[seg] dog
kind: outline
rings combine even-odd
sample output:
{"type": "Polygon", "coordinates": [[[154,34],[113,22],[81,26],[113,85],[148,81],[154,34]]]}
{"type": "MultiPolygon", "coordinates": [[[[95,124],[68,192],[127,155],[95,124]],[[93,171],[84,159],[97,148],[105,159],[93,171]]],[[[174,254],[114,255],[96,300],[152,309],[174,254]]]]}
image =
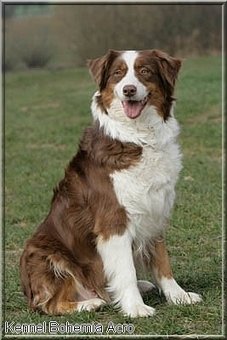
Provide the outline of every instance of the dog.
{"type": "Polygon", "coordinates": [[[27,297],[30,308],[51,315],[60,315],[83,310],[87,311],[96,310],[105,304],[112,303],[126,315],[132,317],[143,317],[152,316],[155,310],[143,302],[142,294],[149,291],[155,286],[150,282],[137,280],[137,269],[144,267],[153,278],[155,284],[164,294],[168,302],[175,304],[193,304],[201,301],[201,295],[183,290],[174,279],[165,243],[165,232],[175,198],[175,187],[181,167],[181,152],[177,141],[179,126],[174,116],[174,87],[181,64],[181,60],[170,56],[164,52],[157,50],[131,51],[121,51],[109,50],[107,54],[99,58],[88,61],[90,72],[99,87],[92,99],[91,109],[94,121],[92,126],[86,129],[79,145],[78,151],[65,170],[65,176],[54,190],[50,212],[34,234],[26,243],[20,262],[20,272],[23,291],[27,297]]]}

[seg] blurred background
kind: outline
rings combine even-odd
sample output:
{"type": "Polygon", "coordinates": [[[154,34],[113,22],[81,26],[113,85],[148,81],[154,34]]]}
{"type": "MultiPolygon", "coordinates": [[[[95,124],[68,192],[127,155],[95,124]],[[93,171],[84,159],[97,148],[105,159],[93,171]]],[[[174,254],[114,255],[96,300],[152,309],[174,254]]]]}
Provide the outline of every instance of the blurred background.
{"type": "Polygon", "coordinates": [[[171,54],[183,57],[202,55],[221,54],[221,4],[213,4],[198,5],[192,4],[158,4],[149,4],[145,5],[133,4],[124,5],[120,4],[59,5],[53,4],[5,4],[3,8],[4,16],[5,53],[4,66],[6,71],[12,71],[18,69],[43,68],[65,68],[85,65],[86,59],[102,55],[109,49],[146,49],[155,48],[162,49],[171,54]]]}

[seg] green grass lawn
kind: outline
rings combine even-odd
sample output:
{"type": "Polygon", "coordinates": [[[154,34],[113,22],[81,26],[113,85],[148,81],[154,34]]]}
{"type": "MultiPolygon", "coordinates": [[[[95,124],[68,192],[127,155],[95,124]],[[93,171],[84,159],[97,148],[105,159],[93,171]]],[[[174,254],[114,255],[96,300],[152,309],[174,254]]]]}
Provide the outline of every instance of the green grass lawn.
{"type": "Polygon", "coordinates": [[[205,57],[186,60],[179,77],[176,92],[177,99],[176,116],[182,125],[180,140],[184,156],[184,167],[177,186],[177,199],[167,236],[168,246],[176,279],[185,289],[202,294],[204,302],[195,306],[171,306],[166,303],[165,299],[156,292],[146,296],[144,302],[156,308],[156,314],[153,318],[129,320],[109,306],[99,312],[83,313],[57,317],[50,317],[29,311],[20,288],[18,265],[24,242],[32,233],[48,212],[53,188],[63,176],[66,165],[76,151],[78,142],[83,129],[91,122],[90,107],[91,96],[95,89],[95,85],[92,81],[87,69],[77,69],[54,71],[36,71],[7,74],[5,81],[5,227],[4,231],[5,251],[5,264],[4,301],[5,320],[10,322],[33,323],[54,320],[60,323],[86,323],[97,322],[103,324],[104,330],[109,321],[116,323],[133,323],[136,335],[186,335],[190,334],[211,335],[222,335],[222,329],[222,192],[222,143],[221,84],[221,57],[205,57]]]}

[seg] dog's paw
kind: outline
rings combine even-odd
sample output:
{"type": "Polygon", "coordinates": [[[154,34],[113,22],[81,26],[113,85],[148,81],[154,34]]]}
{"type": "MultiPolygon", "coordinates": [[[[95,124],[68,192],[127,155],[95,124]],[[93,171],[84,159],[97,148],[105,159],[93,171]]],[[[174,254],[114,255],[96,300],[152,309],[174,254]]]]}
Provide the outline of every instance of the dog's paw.
{"type": "Polygon", "coordinates": [[[130,309],[126,310],[123,311],[123,312],[125,316],[129,316],[133,318],[140,317],[146,317],[153,316],[155,312],[155,309],[151,307],[144,304],[134,304],[130,309]]]}
{"type": "Polygon", "coordinates": [[[137,285],[141,294],[144,294],[149,292],[155,288],[155,285],[148,281],[142,280],[138,280],[137,283],[137,285]]]}
{"type": "Polygon", "coordinates": [[[170,303],[175,304],[182,304],[184,305],[189,304],[193,304],[198,303],[202,301],[202,297],[198,294],[191,292],[186,292],[182,289],[181,291],[180,289],[177,293],[173,294],[172,293],[166,294],[167,301],[170,303]]]}
{"type": "Polygon", "coordinates": [[[105,301],[99,298],[95,298],[87,300],[86,300],[79,302],[78,301],[77,310],[80,311],[90,311],[99,309],[100,307],[106,303],[105,301]]]}

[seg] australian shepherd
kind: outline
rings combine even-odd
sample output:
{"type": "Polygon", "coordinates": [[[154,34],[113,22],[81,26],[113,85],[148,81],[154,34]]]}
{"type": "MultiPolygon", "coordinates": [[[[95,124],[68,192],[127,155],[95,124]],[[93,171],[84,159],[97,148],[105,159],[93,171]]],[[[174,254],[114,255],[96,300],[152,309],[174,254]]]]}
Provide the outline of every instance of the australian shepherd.
{"type": "Polygon", "coordinates": [[[146,317],[154,314],[154,308],[145,304],[141,295],[155,287],[151,282],[137,280],[137,269],[143,266],[153,278],[153,282],[165,296],[169,303],[180,304],[191,304],[201,301],[199,294],[184,291],[174,279],[165,243],[165,231],[169,220],[175,197],[175,186],[181,167],[181,154],[177,140],[179,128],[173,112],[175,82],[182,62],[158,50],[132,51],[120,51],[110,50],[106,55],[88,62],[89,69],[99,89],[92,98],[91,109],[94,121],[92,126],[86,129],[80,142],[78,150],[66,169],[64,178],[55,189],[49,214],[26,244],[20,263],[21,282],[30,307],[52,315],[95,310],[106,304],[111,303],[120,308],[124,314],[133,317],[146,317]]]}

